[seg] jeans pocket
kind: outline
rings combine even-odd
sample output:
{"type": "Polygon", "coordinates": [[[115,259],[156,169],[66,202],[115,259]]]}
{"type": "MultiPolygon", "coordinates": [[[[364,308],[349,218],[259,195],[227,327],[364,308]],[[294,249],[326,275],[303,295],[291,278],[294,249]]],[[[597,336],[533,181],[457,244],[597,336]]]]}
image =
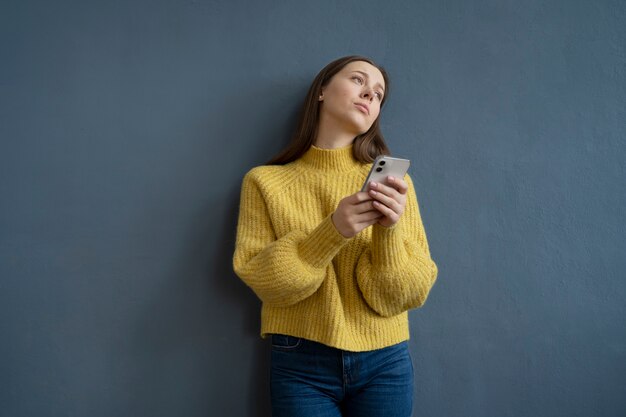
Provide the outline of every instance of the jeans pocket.
{"type": "Polygon", "coordinates": [[[302,338],[287,335],[277,334],[272,334],[272,348],[280,350],[292,350],[297,348],[302,343],[302,338]]]}

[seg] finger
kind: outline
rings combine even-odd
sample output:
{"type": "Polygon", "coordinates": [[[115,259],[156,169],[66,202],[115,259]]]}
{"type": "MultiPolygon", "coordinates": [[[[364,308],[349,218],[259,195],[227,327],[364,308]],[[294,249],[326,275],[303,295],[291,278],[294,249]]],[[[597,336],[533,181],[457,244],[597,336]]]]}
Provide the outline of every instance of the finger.
{"type": "MultiPolygon", "coordinates": [[[[371,197],[377,201],[383,204],[394,211],[394,212],[399,213],[402,211],[402,204],[397,200],[393,197],[401,198],[397,193],[392,197],[376,191],[372,190],[370,193],[371,197]]],[[[373,203],[372,201],[372,208],[376,208],[373,203]]]]}
{"type": "Polygon", "coordinates": [[[356,205],[372,199],[371,198],[367,192],[358,192],[356,193],[351,195],[347,197],[346,196],[346,200],[349,204],[353,205],[356,205]]]}
{"type": "Polygon", "coordinates": [[[364,213],[370,211],[377,211],[373,206],[372,204],[374,200],[373,199],[368,192],[368,200],[364,201],[353,206],[353,209],[355,214],[359,214],[364,213]]]}
{"type": "Polygon", "coordinates": [[[377,215],[367,219],[365,219],[357,224],[358,228],[363,229],[367,227],[377,223],[386,217],[380,213],[377,214],[377,215]]]}
{"type": "Polygon", "coordinates": [[[399,218],[399,214],[394,211],[388,207],[377,201],[373,202],[375,208],[379,211],[386,217],[390,219],[391,221],[395,223],[399,218]]]}
{"type": "Polygon", "coordinates": [[[376,221],[381,218],[385,216],[379,211],[374,209],[374,210],[369,211],[361,214],[357,216],[355,216],[355,219],[356,223],[362,223],[372,221],[376,221]]]}
{"type": "MultiPolygon", "coordinates": [[[[359,224],[359,229],[362,230],[366,229],[366,228],[375,224],[379,222],[381,220],[377,219],[375,220],[374,220],[366,222],[359,224]]],[[[385,217],[383,216],[381,216],[381,219],[385,217]]]]}
{"type": "Polygon", "coordinates": [[[388,183],[389,184],[394,188],[401,194],[406,194],[408,190],[408,185],[403,179],[391,176],[390,175],[387,179],[388,183]]]}
{"type": "Polygon", "coordinates": [[[370,196],[372,190],[378,192],[382,193],[397,200],[399,200],[400,196],[400,194],[394,187],[377,182],[373,182],[370,191],[370,196]]]}

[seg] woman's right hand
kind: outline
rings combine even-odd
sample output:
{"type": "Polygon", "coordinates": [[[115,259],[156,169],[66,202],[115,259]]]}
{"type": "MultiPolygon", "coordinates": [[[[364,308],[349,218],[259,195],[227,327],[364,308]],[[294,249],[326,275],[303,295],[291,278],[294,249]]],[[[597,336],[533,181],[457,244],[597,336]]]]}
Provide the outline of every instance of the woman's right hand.
{"type": "Polygon", "coordinates": [[[341,235],[347,238],[353,237],[364,229],[378,222],[383,216],[380,211],[376,210],[373,206],[373,201],[371,196],[366,192],[358,192],[342,199],[339,203],[331,218],[335,227],[341,235]]]}

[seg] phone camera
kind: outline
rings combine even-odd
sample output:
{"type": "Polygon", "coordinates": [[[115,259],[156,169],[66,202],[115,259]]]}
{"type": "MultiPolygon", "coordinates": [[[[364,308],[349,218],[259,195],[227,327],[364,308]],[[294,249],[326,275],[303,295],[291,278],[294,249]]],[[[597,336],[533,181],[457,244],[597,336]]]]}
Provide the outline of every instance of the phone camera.
{"type": "Polygon", "coordinates": [[[379,161],[379,165],[381,166],[385,165],[386,161],[382,160],[383,161],[379,161]]]}
{"type": "Polygon", "coordinates": [[[376,172],[381,172],[383,169],[384,168],[378,167],[376,168],[376,172]]]}

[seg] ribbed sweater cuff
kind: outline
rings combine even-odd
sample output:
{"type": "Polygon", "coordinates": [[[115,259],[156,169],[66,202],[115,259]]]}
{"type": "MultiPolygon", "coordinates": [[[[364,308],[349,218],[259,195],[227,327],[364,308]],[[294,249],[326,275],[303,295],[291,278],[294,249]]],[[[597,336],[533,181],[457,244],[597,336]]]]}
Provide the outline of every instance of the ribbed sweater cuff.
{"type": "Polygon", "coordinates": [[[350,239],[343,236],[336,229],[331,219],[331,215],[329,215],[319,224],[317,228],[312,231],[307,238],[300,242],[298,249],[301,258],[305,260],[314,267],[319,268],[324,267],[329,264],[339,251],[350,239]]]}
{"type": "Polygon", "coordinates": [[[407,261],[408,255],[403,241],[402,230],[398,225],[389,228],[376,224],[373,226],[372,241],[372,262],[376,267],[391,268],[396,268],[402,266],[407,261]]]}

